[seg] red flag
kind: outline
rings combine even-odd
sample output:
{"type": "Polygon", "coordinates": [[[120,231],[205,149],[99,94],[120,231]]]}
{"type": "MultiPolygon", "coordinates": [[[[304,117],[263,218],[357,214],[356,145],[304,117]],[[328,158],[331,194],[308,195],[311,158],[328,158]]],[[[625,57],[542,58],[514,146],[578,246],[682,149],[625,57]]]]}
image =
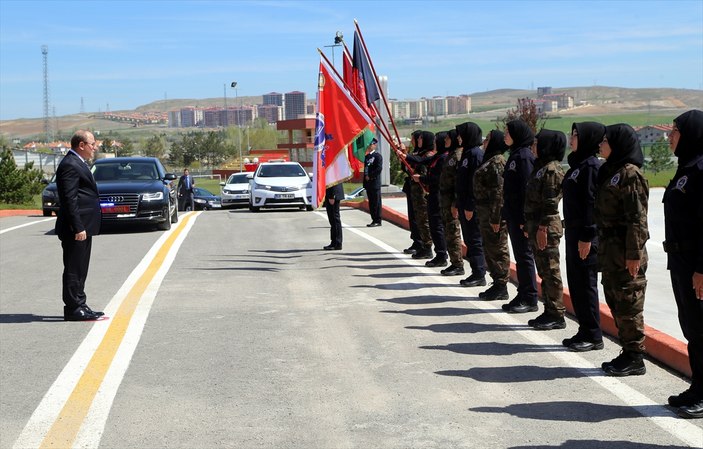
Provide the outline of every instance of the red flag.
{"type": "Polygon", "coordinates": [[[324,61],[321,60],[318,84],[318,94],[317,98],[318,108],[315,142],[315,150],[316,154],[314,172],[316,178],[314,183],[318,189],[316,197],[319,204],[324,196],[324,190],[320,192],[322,184],[328,187],[350,178],[352,174],[348,155],[347,146],[368,126],[367,117],[345,88],[342,81],[338,79],[324,61]]]}

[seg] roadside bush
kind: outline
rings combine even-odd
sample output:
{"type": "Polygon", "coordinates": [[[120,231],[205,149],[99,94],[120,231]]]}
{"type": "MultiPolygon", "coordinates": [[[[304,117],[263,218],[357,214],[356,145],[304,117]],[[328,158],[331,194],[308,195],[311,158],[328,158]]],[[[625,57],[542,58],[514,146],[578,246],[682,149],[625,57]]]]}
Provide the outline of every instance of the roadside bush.
{"type": "Polygon", "coordinates": [[[27,163],[23,169],[18,169],[12,152],[10,148],[3,146],[0,155],[0,203],[13,204],[24,204],[32,201],[32,196],[38,194],[42,191],[43,187],[41,183],[42,175],[41,171],[33,168],[33,162],[27,163]]]}

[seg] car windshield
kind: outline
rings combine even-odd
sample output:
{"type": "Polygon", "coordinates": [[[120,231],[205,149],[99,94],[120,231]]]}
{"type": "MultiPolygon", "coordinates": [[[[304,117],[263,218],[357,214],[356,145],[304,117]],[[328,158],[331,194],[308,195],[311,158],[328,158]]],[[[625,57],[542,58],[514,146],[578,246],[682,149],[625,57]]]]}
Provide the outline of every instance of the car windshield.
{"type": "Polygon", "coordinates": [[[246,174],[234,174],[229,177],[227,184],[247,184],[249,181],[248,175],[246,174]]]}
{"type": "Polygon", "coordinates": [[[299,165],[287,164],[276,165],[276,164],[270,165],[262,165],[258,174],[259,177],[307,177],[307,175],[303,168],[299,165]]]}
{"type": "Polygon", "coordinates": [[[93,174],[96,181],[124,181],[147,180],[157,180],[159,178],[156,166],[152,163],[146,162],[138,162],[116,163],[107,163],[97,164],[93,166],[93,174]]]}
{"type": "Polygon", "coordinates": [[[213,193],[205,189],[196,187],[194,188],[195,192],[195,195],[198,196],[214,196],[213,193]]]}

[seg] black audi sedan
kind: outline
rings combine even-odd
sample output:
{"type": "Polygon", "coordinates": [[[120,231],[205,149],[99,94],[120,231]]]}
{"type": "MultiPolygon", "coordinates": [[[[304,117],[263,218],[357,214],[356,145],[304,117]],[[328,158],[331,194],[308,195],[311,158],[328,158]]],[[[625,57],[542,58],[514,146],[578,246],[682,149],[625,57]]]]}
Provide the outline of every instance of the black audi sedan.
{"type": "Polygon", "coordinates": [[[142,224],[153,224],[162,230],[167,230],[178,221],[176,182],[177,176],[171,173],[167,173],[159,160],[151,157],[117,157],[100,159],[94,162],[92,170],[99,192],[103,224],[131,223],[142,224]]]}

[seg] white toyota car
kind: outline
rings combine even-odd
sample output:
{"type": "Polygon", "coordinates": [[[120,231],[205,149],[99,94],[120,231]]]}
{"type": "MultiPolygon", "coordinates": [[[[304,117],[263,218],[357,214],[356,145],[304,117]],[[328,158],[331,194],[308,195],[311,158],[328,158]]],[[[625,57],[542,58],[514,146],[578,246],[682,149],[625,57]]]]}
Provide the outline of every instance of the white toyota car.
{"type": "Polygon", "coordinates": [[[312,201],[312,181],[302,166],[296,162],[267,162],[259,164],[252,178],[249,204],[249,210],[256,212],[263,207],[297,207],[301,209],[313,210],[312,201]]]}

